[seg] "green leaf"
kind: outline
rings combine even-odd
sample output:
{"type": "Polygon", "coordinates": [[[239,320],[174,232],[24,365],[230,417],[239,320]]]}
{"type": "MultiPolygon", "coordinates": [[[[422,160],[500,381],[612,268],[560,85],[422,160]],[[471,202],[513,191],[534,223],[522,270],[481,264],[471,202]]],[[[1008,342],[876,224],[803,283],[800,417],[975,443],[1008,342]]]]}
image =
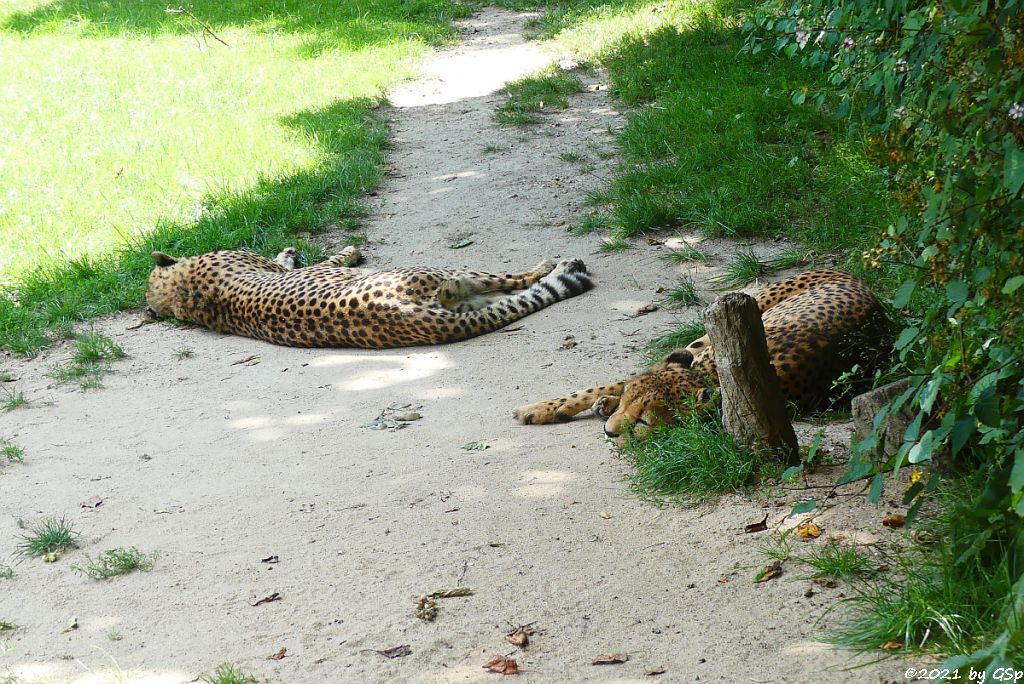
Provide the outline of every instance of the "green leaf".
{"type": "Polygon", "coordinates": [[[814,499],[809,501],[803,502],[795,506],[790,512],[789,516],[805,513],[813,510],[817,507],[817,503],[814,499]]]}
{"type": "Polygon", "coordinates": [[[1024,185],[1024,151],[1018,148],[1013,138],[1007,137],[1004,144],[1005,153],[1003,169],[1004,173],[1003,185],[1009,191],[1011,195],[1016,195],[1024,185]]]}
{"type": "Polygon", "coordinates": [[[1019,492],[1024,486],[1024,448],[1018,448],[1015,453],[1015,458],[1013,467],[1009,479],[1009,484],[1013,493],[1019,492]]]}
{"type": "Polygon", "coordinates": [[[1001,418],[999,407],[999,400],[995,393],[995,386],[990,386],[983,391],[976,401],[974,408],[974,414],[982,424],[992,427],[999,427],[1001,418]]]}
{"type": "Polygon", "coordinates": [[[895,344],[896,350],[903,350],[916,340],[921,330],[915,326],[911,326],[902,330],[895,344]]]}
{"type": "Polygon", "coordinates": [[[884,482],[884,477],[883,473],[879,472],[872,479],[868,500],[872,503],[878,503],[880,500],[883,492],[884,482]]]}
{"type": "Polygon", "coordinates": [[[477,441],[473,441],[461,445],[461,449],[468,450],[475,450],[479,451],[488,449],[489,445],[485,443],[477,441]]]}
{"type": "Polygon", "coordinates": [[[781,480],[784,482],[794,482],[799,474],[803,472],[805,466],[801,465],[793,466],[786,469],[781,476],[781,480]]]}
{"type": "Polygon", "coordinates": [[[919,482],[912,484],[905,493],[903,499],[903,504],[908,505],[924,490],[925,484],[919,481],[919,482]]]}
{"type": "Polygon", "coordinates": [[[1011,294],[1024,285],[1024,275],[1012,276],[1007,280],[1002,290],[1002,294],[1011,294]]]}
{"type": "Polygon", "coordinates": [[[906,280],[897,290],[892,301],[893,306],[897,308],[901,308],[907,305],[917,285],[917,280],[906,280]]]}
{"type": "Polygon", "coordinates": [[[794,105],[799,105],[803,104],[806,98],[806,92],[802,90],[798,90],[793,93],[791,99],[794,105]]]}
{"type": "Polygon", "coordinates": [[[955,280],[948,283],[946,287],[947,296],[950,301],[957,304],[962,304],[967,298],[969,293],[967,284],[960,280],[955,280]]]}
{"type": "Polygon", "coordinates": [[[934,448],[934,431],[928,430],[921,438],[919,442],[913,445],[908,454],[907,459],[910,463],[916,464],[931,459],[934,448]]]}
{"type": "Polygon", "coordinates": [[[951,446],[951,455],[954,456],[960,451],[974,432],[976,423],[975,417],[962,417],[956,421],[952,431],[951,446]]]}

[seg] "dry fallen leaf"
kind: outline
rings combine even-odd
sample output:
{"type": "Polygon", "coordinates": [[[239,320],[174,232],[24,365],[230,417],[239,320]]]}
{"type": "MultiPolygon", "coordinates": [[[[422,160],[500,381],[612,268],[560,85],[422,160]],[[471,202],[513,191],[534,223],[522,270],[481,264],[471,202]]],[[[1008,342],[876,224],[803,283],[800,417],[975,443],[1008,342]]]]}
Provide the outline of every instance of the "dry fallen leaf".
{"type": "Polygon", "coordinates": [[[309,513],[315,511],[315,503],[303,503],[298,508],[299,512],[309,513]]]}
{"type": "Polygon", "coordinates": [[[883,526],[891,528],[902,528],[905,523],[905,516],[897,514],[889,514],[884,517],[882,521],[883,526]]]}
{"type": "Polygon", "coordinates": [[[817,578],[811,581],[818,585],[827,588],[836,588],[837,584],[834,580],[826,578],[817,578]]]}
{"type": "Polygon", "coordinates": [[[893,641],[888,641],[881,645],[881,648],[885,650],[903,650],[903,644],[899,642],[893,641]]]}
{"type": "Polygon", "coordinates": [[[267,557],[262,558],[260,562],[268,564],[275,564],[279,562],[279,557],[276,555],[271,555],[267,557]]]}
{"type": "Polygon", "coordinates": [[[612,654],[606,654],[597,656],[592,663],[594,665],[604,665],[621,664],[627,662],[629,658],[628,654],[620,653],[614,653],[612,654]]]}
{"type": "Polygon", "coordinates": [[[514,675],[518,674],[518,665],[515,659],[499,656],[494,656],[483,665],[483,668],[503,675],[514,675]]]}
{"type": "Polygon", "coordinates": [[[606,511],[603,511],[599,513],[599,517],[603,518],[604,519],[610,519],[613,517],[611,513],[606,511]]]}
{"type": "Polygon", "coordinates": [[[729,582],[728,578],[724,576],[720,576],[717,581],[718,584],[725,584],[729,582]]]}
{"type": "Polygon", "coordinates": [[[775,561],[758,572],[754,579],[755,583],[765,582],[781,575],[782,573],[782,565],[781,561],[775,561]]]}
{"type": "Polygon", "coordinates": [[[664,674],[667,671],[665,667],[659,667],[652,669],[645,672],[645,676],[656,676],[664,674]]]}
{"type": "Polygon", "coordinates": [[[765,531],[768,529],[767,525],[768,515],[769,514],[765,514],[764,519],[757,523],[748,524],[744,528],[744,533],[755,533],[765,531]]]}
{"type": "Polygon", "coordinates": [[[282,647],[275,653],[267,657],[267,659],[272,660],[282,660],[285,656],[287,651],[287,647],[282,647]]]}
{"type": "Polygon", "coordinates": [[[102,505],[103,501],[99,496],[94,496],[80,503],[80,508],[89,508],[93,509],[97,508],[102,505]]]}
{"type": "Polygon", "coordinates": [[[254,607],[259,606],[264,604],[281,600],[282,596],[277,592],[275,592],[257,601],[251,605],[254,607]]]}
{"type": "Polygon", "coordinates": [[[646,315],[653,312],[657,311],[659,307],[656,304],[650,303],[639,308],[632,316],[634,318],[646,315]]]}
{"type": "Polygon", "coordinates": [[[473,590],[469,587],[458,587],[450,588],[446,587],[433,592],[429,596],[432,598],[442,598],[463,597],[473,595],[473,590]]]}
{"type": "Polygon", "coordinates": [[[796,536],[802,539],[814,539],[820,537],[822,533],[821,527],[812,522],[803,522],[796,526],[796,536]]]}
{"type": "Polygon", "coordinates": [[[414,611],[414,615],[419,619],[430,622],[437,618],[438,608],[435,600],[425,595],[421,595],[417,599],[414,611]]]}
{"type": "Polygon", "coordinates": [[[524,649],[529,643],[529,636],[536,632],[530,625],[522,625],[505,635],[505,640],[511,644],[524,649]]]}
{"type": "Polygon", "coordinates": [[[383,650],[375,650],[375,652],[387,658],[392,659],[408,656],[412,653],[411,649],[409,645],[402,645],[383,650]]]}

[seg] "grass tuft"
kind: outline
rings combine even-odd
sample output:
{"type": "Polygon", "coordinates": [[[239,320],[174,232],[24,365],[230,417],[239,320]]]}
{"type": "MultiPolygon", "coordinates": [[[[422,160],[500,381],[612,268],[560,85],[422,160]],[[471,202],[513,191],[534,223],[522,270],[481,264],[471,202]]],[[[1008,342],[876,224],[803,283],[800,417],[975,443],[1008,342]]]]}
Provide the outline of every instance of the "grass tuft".
{"type": "Polygon", "coordinates": [[[608,236],[602,240],[598,248],[599,253],[608,253],[632,249],[634,249],[634,245],[629,241],[623,238],[615,236],[608,236]]]}
{"type": "Polygon", "coordinates": [[[8,462],[19,463],[24,463],[24,448],[5,437],[0,436],[0,458],[8,462]]]}
{"type": "Polygon", "coordinates": [[[212,675],[206,675],[201,679],[208,684],[256,684],[257,680],[252,676],[231,664],[226,663],[218,666],[212,675]]]}
{"type": "Polygon", "coordinates": [[[740,491],[765,478],[778,474],[778,463],[765,454],[749,450],[736,443],[716,418],[698,414],[682,415],[679,424],[661,428],[645,439],[629,438],[623,451],[636,467],[631,479],[632,488],[642,495],[657,500],[670,500],[688,504],[702,501],[719,494],[740,491]]]}
{"type": "Polygon", "coordinates": [[[575,234],[587,234],[609,230],[610,225],[606,216],[599,214],[587,214],[580,221],[572,230],[575,234]]]}
{"type": "Polygon", "coordinates": [[[102,580],[136,571],[147,571],[151,570],[156,559],[156,554],[145,554],[134,547],[127,548],[119,547],[102,552],[95,560],[86,556],[87,565],[81,566],[73,566],[73,569],[83,573],[91,579],[102,580]]]}
{"type": "Polygon", "coordinates": [[[710,256],[706,253],[691,245],[685,244],[682,248],[673,250],[661,256],[660,258],[670,263],[678,264],[693,263],[693,262],[706,263],[710,260],[710,256]]]}
{"type": "Polygon", "coordinates": [[[69,362],[52,366],[49,372],[49,376],[61,383],[78,382],[83,389],[96,389],[102,387],[102,378],[111,372],[111,362],[125,358],[126,354],[121,347],[108,337],[96,331],[89,331],[76,336],[74,352],[69,362]]]}
{"type": "Polygon", "coordinates": [[[4,564],[0,564],[0,579],[12,579],[15,577],[15,573],[12,568],[4,564]]]}
{"type": "Polygon", "coordinates": [[[72,523],[65,518],[50,517],[45,519],[29,530],[29,534],[21,536],[21,540],[16,547],[16,554],[23,557],[36,557],[54,553],[60,553],[77,545],[78,532],[74,530],[72,523]]]}
{"type": "Polygon", "coordinates": [[[577,76],[552,66],[536,75],[524,78],[507,85],[501,92],[508,98],[498,109],[494,117],[500,124],[521,126],[537,123],[542,119],[537,114],[558,109],[566,109],[569,105],[568,96],[581,91],[584,87],[582,82],[577,76]]]}
{"type": "Polygon", "coordinates": [[[683,276],[676,287],[666,292],[663,302],[668,306],[674,308],[695,306],[700,304],[701,300],[694,282],[690,276],[683,276]]]}
{"type": "Polygon", "coordinates": [[[678,328],[665,333],[648,344],[646,356],[646,365],[651,365],[659,361],[674,349],[684,347],[707,334],[703,321],[695,320],[683,324],[678,328]]]}
{"type": "Polygon", "coordinates": [[[766,262],[769,268],[773,271],[791,269],[808,265],[814,262],[814,253],[811,251],[794,247],[795,248],[788,248],[768,258],[766,262]]]}
{"type": "Polygon", "coordinates": [[[770,274],[771,269],[768,263],[760,259],[753,251],[748,249],[736,252],[726,265],[724,274],[713,280],[714,284],[721,289],[730,289],[742,287],[770,274]]]}
{"type": "Polygon", "coordinates": [[[0,633],[8,631],[12,631],[17,629],[19,627],[16,625],[0,618],[0,633]]]}
{"type": "Polygon", "coordinates": [[[873,560],[855,546],[844,546],[829,542],[816,547],[808,555],[797,559],[802,563],[811,567],[814,571],[809,578],[835,579],[847,581],[868,576],[877,569],[873,560]]]}
{"type": "Polygon", "coordinates": [[[494,144],[486,144],[482,149],[483,154],[494,154],[506,151],[508,148],[500,145],[494,144]]]}
{"type": "Polygon", "coordinates": [[[194,356],[194,350],[187,348],[182,348],[173,352],[178,360],[184,360],[190,358],[194,356]]]}
{"type": "Polygon", "coordinates": [[[4,396],[0,402],[0,406],[3,410],[8,411],[28,406],[30,402],[21,390],[14,388],[3,388],[3,392],[4,396]]]}

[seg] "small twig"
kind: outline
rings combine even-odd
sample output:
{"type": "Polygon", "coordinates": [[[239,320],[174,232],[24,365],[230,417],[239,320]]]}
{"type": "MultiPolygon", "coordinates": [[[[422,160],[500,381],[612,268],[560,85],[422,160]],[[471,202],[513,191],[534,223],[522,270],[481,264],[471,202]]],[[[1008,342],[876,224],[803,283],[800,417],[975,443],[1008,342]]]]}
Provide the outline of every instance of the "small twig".
{"type": "Polygon", "coordinates": [[[183,14],[189,17],[202,26],[204,32],[223,45],[227,47],[231,46],[218,36],[216,34],[209,25],[208,23],[203,21],[191,12],[183,7],[173,8],[167,7],[164,12],[171,14],[183,14]]]}

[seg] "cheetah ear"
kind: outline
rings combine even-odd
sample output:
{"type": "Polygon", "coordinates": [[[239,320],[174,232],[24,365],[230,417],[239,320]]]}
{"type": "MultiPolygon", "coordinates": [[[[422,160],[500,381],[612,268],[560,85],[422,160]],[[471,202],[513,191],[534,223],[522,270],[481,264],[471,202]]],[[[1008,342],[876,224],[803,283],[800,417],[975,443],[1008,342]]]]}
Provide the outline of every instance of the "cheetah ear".
{"type": "Polygon", "coordinates": [[[158,251],[154,251],[150,254],[158,267],[168,267],[177,263],[177,259],[165,253],[158,251]]]}
{"type": "Polygon", "coordinates": [[[678,365],[684,368],[690,368],[694,359],[692,354],[685,349],[673,350],[665,359],[665,362],[669,364],[678,365]]]}

